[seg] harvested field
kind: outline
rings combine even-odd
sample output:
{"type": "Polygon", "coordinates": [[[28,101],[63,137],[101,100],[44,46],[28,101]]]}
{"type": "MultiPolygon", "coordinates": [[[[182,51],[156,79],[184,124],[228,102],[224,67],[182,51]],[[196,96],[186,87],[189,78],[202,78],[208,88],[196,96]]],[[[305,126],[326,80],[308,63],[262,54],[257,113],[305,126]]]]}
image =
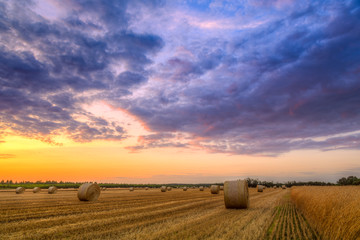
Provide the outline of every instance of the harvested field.
{"type": "Polygon", "coordinates": [[[296,206],[304,215],[313,228],[317,230],[322,235],[324,239],[334,240],[339,239],[360,239],[360,186],[324,186],[322,187],[296,187],[292,189],[291,198],[296,205],[296,206]]]}
{"type": "Polygon", "coordinates": [[[109,189],[102,193],[96,202],[82,202],[77,200],[77,190],[59,190],[57,194],[52,195],[42,192],[35,194],[29,191],[19,195],[9,191],[0,191],[0,239],[123,239],[263,239],[267,236],[278,236],[282,239],[290,239],[288,235],[277,233],[283,231],[285,225],[276,223],[281,218],[277,218],[279,211],[283,205],[283,198],[290,195],[290,189],[285,190],[277,189],[269,189],[262,193],[258,193],[255,189],[249,189],[250,197],[250,207],[246,209],[225,209],[223,193],[211,194],[209,189],[202,191],[190,189],[186,192],[181,189],[174,189],[170,192],[162,193],[157,189],[141,190],[130,192],[126,189],[109,189]],[[274,231],[269,235],[269,229],[275,221],[276,226],[274,231]]]}
{"type": "Polygon", "coordinates": [[[281,199],[274,213],[272,221],[267,231],[265,239],[269,239],[273,240],[280,239],[321,239],[316,231],[312,229],[305,219],[303,215],[296,209],[294,204],[291,202],[289,194],[286,194],[283,199],[281,199]]]}

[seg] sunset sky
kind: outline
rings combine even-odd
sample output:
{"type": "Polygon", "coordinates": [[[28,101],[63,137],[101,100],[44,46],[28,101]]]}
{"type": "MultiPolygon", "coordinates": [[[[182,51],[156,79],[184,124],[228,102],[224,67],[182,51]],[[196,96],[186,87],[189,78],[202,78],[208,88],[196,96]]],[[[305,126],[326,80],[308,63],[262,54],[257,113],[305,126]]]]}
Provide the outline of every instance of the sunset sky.
{"type": "Polygon", "coordinates": [[[358,1],[310,1],[303,0],[245,1],[98,1],[72,0],[0,1],[0,179],[25,180],[91,181],[127,183],[207,183],[249,177],[275,181],[304,180],[336,181],[341,177],[360,174],[360,5],[358,1]]]}

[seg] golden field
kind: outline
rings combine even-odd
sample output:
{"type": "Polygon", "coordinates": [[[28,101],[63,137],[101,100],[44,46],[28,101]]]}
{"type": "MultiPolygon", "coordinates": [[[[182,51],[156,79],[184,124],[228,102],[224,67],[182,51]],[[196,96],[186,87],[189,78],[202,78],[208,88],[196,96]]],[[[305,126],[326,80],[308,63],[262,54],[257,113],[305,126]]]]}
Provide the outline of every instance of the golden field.
{"type": "Polygon", "coordinates": [[[102,192],[97,202],[82,202],[77,199],[77,189],[60,190],[55,194],[48,194],[45,190],[35,194],[29,189],[23,194],[15,194],[15,190],[0,190],[0,239],[270,239],[274,240],[279,239],[360,239],[360,187],[331,187],[295,187],[285,190],[268,188],[262,192],[258,192],[254,189],[249,189],[250,197],[250,207],[246,209],[225,209],[224,204],[223,190],[218,194],[210,194],[210,190],[189,189],[185,192],[181,189],[173,189],[169,192],[162,192],[158,189],[135,189],[132,193],[127,189],[109,189],[102,192]]]}
{"type": "Polygon", "coordinates": [[[360,186],[330,186],[326,187],[294,187],[291,192],[291,198],[297,207],[305,216],[311,226],[312,226],[322,235],[323,239],[333,240],[342,239],[360,239],[360,186]]]}
{"type": "Polygon", "coordinates": [[[35,194],[29,189],[23,194],[18,195],[12,190],[0,191],[0,239],[304,239],[309,236],[315,239],[319,237],[292,205],[289,197],[290,189],[266,189],[263,193],[256,192],[256,189],[250,189],[250,209],[225,209],[222,190],[219,194],[210,194],[210,190],[206,189],[202,192],[197,189],[190,189],[186,192],[181,189],[174,189],[170,192],[161,193],[159,189],[142,190],[136,189],[133,193],[126,189],[109,189],[102,192],[97,202],[81,202],[77,199],[76,190],[59,190],[56,194],[50,195],[45,191],[35,194]]]}

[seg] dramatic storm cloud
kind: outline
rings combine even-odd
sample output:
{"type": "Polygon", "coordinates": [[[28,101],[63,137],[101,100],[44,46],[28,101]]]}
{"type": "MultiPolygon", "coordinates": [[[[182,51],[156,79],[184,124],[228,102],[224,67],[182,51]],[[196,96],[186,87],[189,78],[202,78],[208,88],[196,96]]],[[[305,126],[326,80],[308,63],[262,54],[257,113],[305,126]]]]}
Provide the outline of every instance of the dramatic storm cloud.
{"type": "Polygon", "coordinates": [[[102,139],[120,140],[128,137],[126,126],[89,112],[83,106],[95,101],[103,101],[117,109],[125,110],[145,124],[150,134],[137,137],[137,145],[125,147],[133,151],[157,147],[202,148],[211,152],[273,156],[296,149],[360,149],[360,4],[356,1],[277,1],[236,2],[230,1],[204,1],[200,3],[167,1],[63,1],[3,1],[0,6],[0,85],[1,135],[13,133],[50,142],[59,134],[81,142],[102,139]]]}
{"type": "Polygon", "coordinates": [[[144,67],[152,62],[147,56],[156,52],[164,45],[160,37],[152,34],[137,34],[128,29],[127,3],[123,1],[108,1],[101,3],[97,1],[80,1],[50,2],[54,11],[66,11],[64,15],[56,19],[48,19],[36,12],[37,7],[46,1],[33,2],[27,1],[7,1],[0,4],[0,29],[1,33],[0,60],[0,104],[2,128],[23,135],[51,142],[54,135],[64,134],[76,141],[91,141],[95,139],[121,139],[125,137],[125,130],[116,124],[100,117],[94,116],[81,107],[81,103],[92,101],[104,92],[108,95],[122,95],[131,93],[128,88],[146,81],[147,72],[144,67]],[[126,71],[117,73],[113,68],[117,65],[125,67],[126,71]]]}

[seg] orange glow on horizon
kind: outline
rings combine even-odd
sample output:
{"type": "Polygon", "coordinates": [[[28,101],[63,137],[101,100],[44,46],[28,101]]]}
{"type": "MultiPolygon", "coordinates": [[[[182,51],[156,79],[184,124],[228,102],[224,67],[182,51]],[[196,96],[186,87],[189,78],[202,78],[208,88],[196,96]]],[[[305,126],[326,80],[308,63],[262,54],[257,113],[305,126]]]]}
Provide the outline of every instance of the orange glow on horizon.
{"type": "Polygon", "coordinates": [[[123,141],[98,140],[86,143],[74,142],[64,136],[57,136],[58,140],[64,143],[63,146],[56,146],[37,140],[9,134],[0,142],[0,180],[27,181],[47,180],[70,181],[122,182],[131,183],[169,183],[179,181],[194,183],[220,182],[226,180],[249,177],[258,178],[262,180],[270,180],[282,178],[289,180],[296,180],[296,177],[309,180],[319,180],[318,175],[322,174],[331,176],[342,170],[359,168],[358,156],[360,151],[341,150],[324,152],[318,151],[294,151],[275,157],[240,155],[211,152],[200,144],[211,139],[188,135],[184,133],[176,133],[175,138],[180,141],[185,139],[191,148],[176,148],[172,147],[143,149],[136,151],[130,148],[138,143],[146,143],[146,134],[154,134],[143,129],[139,129],[142,125],[137,122],[130,122],[128,111],[102,103],[89,108],[97,116],[104,116],[120,121],[124,124],[132,123],[131,136],[123,141]],[[103,109],[105,105],[110,111],[103,109]]]}
{"type": "Polygon", "coordinates": [[[37,140],[21,139],[17,144],[9,142],[2,143],[2,154],[8,153],[11,158],[0,158],[1,166],[0,173],[1,179],[17,181],[55,180],[60,181],[85,181],[143,183],[156,183],[177,181],[192,182],[211,182],[237,178],[253,177],[261,179],[272,179],[292,177],[306,177],[310,180],[317,179],[316,173],[332,174],[345,166],[349,168],[358,166],[356,155],[358,151],[321,152],[317,151],[295,151],[276,158],[233,155],[218,153],[209,154],[201,150],[166,148],[149,149],[136,153],[129,154],[128,150],[122,148],[115,142],[98,141],[93,143],[66,145],[62,147],[51,146],[37,140]],[[340,163],[335,160],[340,157],[347,159],[340,163]],[[306,176],[310,170],[314,175],[306,176]]]}

